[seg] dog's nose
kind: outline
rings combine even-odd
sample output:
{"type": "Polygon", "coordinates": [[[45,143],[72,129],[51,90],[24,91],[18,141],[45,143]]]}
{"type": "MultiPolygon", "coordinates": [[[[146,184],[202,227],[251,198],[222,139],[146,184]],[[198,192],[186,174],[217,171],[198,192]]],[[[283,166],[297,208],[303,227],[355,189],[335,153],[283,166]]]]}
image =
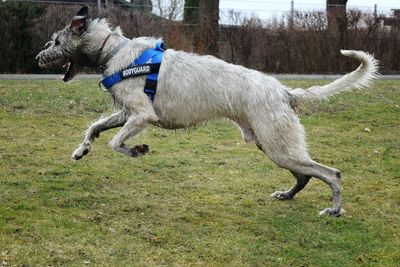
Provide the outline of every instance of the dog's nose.
{"type": "Polygon", "coordinates": [[[54,42],[55,41],[51,41],[47,42],[44,46],[43,49],[48,49],[54,42]]]}
{"type": "Polygon", "coordinates": [[[42,68],[41,64],[42,66],[41,62],[40,58],[41,59],[40,53],[41,54],[40,52],[35,58],[36,61],[40,68],[41,66],[42,68]]]}
{"type": "Polygon", "coordinates": [[[44,65],[42,61],[41,53],[39,53],[35,58],[36,61],[39,67],[42,68],[44,67],[44,65]]]}

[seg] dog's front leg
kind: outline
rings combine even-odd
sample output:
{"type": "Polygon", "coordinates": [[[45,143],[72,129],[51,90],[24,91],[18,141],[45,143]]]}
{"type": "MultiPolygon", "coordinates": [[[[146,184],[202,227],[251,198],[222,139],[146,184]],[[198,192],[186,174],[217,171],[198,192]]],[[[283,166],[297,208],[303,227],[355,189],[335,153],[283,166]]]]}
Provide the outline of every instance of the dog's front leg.
{"type": "Polygon", "coordinates": [[[100,133],[109,129],[123,126],[127,120],[125,113],[122,111],[120,111],[106,118],[99,119],[99,120],[92,124],[86,132],[84,140],[74,152],[73,151],[72,158],[77,161],[87,154],[88,154],[91,148],[91,144],[94,142],[95,138],[99,137],[100,133]]]}
{"type": "Polygon", "coordinates": [[[131,157],[136,157],[141,156],[149,152],[149,146],[144,144],[142,145],[137,145],[131,148],[125,145],[125,141],[130,138],[136,135],[144,129],[151,123],[155,122],[159,119],[153,114],[149,114],[144,112],[142,113],[134,114],[129,117],[126,123],[123,127],[114,137],[109,143],[112,148],[113,149],[118,152],[123,153],[131,157]]]}

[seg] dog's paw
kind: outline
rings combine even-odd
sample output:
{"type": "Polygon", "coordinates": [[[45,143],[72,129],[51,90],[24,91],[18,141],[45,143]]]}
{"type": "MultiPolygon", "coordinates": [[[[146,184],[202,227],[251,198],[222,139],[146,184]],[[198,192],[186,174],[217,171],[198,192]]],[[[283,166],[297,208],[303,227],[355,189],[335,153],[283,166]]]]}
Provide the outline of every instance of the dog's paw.
{"type": "Polygon", "coordinates": [[[133,157],[137,157],[142,156],[146,154],[150,151],[149,146],[145,144],[141,144],[143,145],[137,145],[132,148],[130,148],[129,152],[129,156],[133,157]]]}
{"type": "Polygon", "coordinates": [[[74,160],[79,160],[84,156],[88,154],[90,150],[90,146],[85,145],[81,144],[73,153],[71,157],[74,160]]]}
{"type": "Polygon", "coordinates": [[[274,198],[281,200],[287,200],[292,198],[287,192],[283,191],[277,191],[270,195],[273,199],[274,198]]]}
{"type": "Polygon", "coordinates": [[[326,208],[326,209],[320,212],[319,213],[320,216],[324,216],[327,215],[332,216],[339,217],[344,213],[346,212],[342,209],[339,210],[331,208],[326,208]]]}

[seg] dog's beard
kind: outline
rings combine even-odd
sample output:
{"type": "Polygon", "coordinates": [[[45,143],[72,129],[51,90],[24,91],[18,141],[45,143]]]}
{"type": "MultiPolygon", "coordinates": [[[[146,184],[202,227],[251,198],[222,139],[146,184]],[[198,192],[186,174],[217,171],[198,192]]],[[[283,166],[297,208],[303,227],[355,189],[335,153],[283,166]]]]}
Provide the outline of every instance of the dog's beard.
{"type": "Polygon", "coordinates": [[[75,66],[75,65],[72,60],[71,60],[64,58],[58,58],[54,59],[54,58],[49,59],[49,58],[50,57],[39,54],[37,57],[38,61],[38,64],[40,68],[45,68],[58,67],[62,66],[64,70],[64,76],[63,81],[66,82],[70,80],[76,75],[75,66]]]}

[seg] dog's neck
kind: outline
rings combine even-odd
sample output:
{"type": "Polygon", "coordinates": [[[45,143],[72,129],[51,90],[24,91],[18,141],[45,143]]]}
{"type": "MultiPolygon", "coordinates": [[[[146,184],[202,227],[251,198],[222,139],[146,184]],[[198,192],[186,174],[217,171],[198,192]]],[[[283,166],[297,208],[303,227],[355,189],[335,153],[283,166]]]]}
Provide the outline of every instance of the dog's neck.
{"type": "Polygon", "coordinates": [[[115,33],[109,33],[106,38],[105,38],[99,51],[98,58],[97,60],[96,60],[100,67],[100,71],[103,72],[106,68],[108,62],[112,57],[118,53],[118,51],[127,45],[129,39],[126,38],[122,36],[114,34],[115,33]],[[113,42],[109,40],[113,38],[113,42]],[[112,44],[109,44],[109,41],[112,42],[112,44]]]}
{"type": "Polygon", "coordinates": [[[143,50],[153,47],[157,41],[157,39],[146,37],[141,37],[130,40],[123,36],[119,28],[113,29],[110,28],[106,20],[94,20],[89,26],[87,32],[83,35],[80,48],[85,57],[81,56],[81,58],[85,58],[85,66],[95,69],[99,69],[103,65],[100,69],[103,75],[107,75],[107,73],[117,71],[124,67],[128,66],[143,50]],[[123,55],[119,56],[121,50],[126,50],[123,55]],[[127,46],[123,45],[123,42],[127,42],[127,46]],[[129,47],[128,51],[125,47],[129,47]]]}
{"type": "Polygon", "coordinates": [[[85,55],[85,62],[81,62],[86,66],[96,69],[103,65],[107,64],[108,60],[113,56],[112,54],[119,51],[112,51],[119,45],[123,42],[126,42],[127,38],[124,37],[119,29],[111,29],[108,25],[107,20],[100,20],[96,19],[91,22],[89,26],[87,31],[81,36],[80,49],[81,52],[79,56],[85,55]]]}

